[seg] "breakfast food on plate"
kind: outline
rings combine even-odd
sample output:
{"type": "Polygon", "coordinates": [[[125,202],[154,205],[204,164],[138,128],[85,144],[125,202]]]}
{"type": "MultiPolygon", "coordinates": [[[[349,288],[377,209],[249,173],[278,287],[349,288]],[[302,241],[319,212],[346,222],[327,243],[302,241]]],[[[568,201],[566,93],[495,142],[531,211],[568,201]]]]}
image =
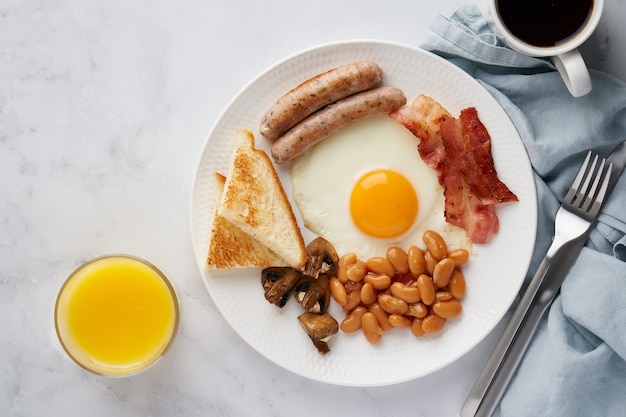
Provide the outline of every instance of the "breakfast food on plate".
{"type": "Polygon", "coordinates": [[[309,151],[292,162],[290,172],[293,198],[307,228],[331,242],[339,254],[352,253],[363,259],[384,255],[390,246],[398,246],[406,250],[421,238],[425,229],[433,229],[444,235],[451,246],[469,249],[471,245],[464,230],[445,222],[443,190],[437,179],[437,173],[425,164],[417,151],[418,139],[409,131],[387,115],[379,115],[355,123],[338,131],[309,151]]]}
{"type": "Polygon", "coordinates": [[[389,113],[406,104],[406,98],[401,90],[391,87],[375,87],[382,82],[383,71],[376,63],[369,61],[360,61],[332,69],[308,79],[277,99],[262,118],[260,129],[262,135],[274,142],[271,148],[271,155],[275,162],[279,164],[295,159],[309,149],[335,132],[359,120],[383,113],[389,113]]]}
{"type": "Polygon", "coordinates": [[[262,150],[254,148],[254,135],[249,130],[239,130],[236,134],[234,152],[222,194],[217,207],[217,215],[229,222],[255,241],[269,249],[282,259],[281,265],[287,265],[300,270],[305,264],[307,257],[303,238],[286,194],[268,155],[262,150]]]}
{"type": "Polygon", "coordinates": [[[276,139],[303,119],[325,106],[350,95],[369,89],[380,83],[382,79],[383,71],[376,63],[369,61],[359,61],[335,68],[315,76],[303,82],[276,100],[263,117],[260,126],[260,131],[262,135],[271,140],[276,139]]]}
{"type": "Polygon", "coordinates": [[[289,267],[267,267],[261,273],[261,281],[267,301],[282,308],[294,290],[296,291],[295,297],[304,308],[312,312],[322,313],[326,311],[330,297],[327,275],[335,273],[339,260],[338,256],[332,244],[319,236],[306,246],[307,260],[303,269],[299,270],[289,267]]]}
{"type": "Polygon", "coordinates": [[[303,274],[301,278],[296,284],[294,288],[294,296],[300,305],[306,310],[312,313],[321,314],[326,311],[330,303],[329,277],[326,273],[316,278],[303,274]]]}
{"type": "Polygon", "coordinates": [[[261,270],[261,281],[267,301],[281,308],[285,306],[290,294],[294,296],[304,309],[312,313],[321,314],[327,310],[330,298],[329,277],[335,273],[339,262],[339,258],[332,244],[321,237],[317,237],[306,246],[307,252],[307,260],[306,265],[302,270],[289,267],[269,267],[261,270]]]}
{"type": "Polygon", "coordinates": [[[266,300],[280,308],[284,307],[292,295],[307,312],[297,318],[298,319],[320,353],[324,354],[330,351],[327,343],[331,336],[338,331],[338,322],[327,312],[331,297],[331,291],[329,287],[330,277],[336,273],[339,263],[339,258],[332,244],[319,236],[306,246],[307,254],[307,261],[305,266],[301,271],[290,267],[271,267],[261,270],[261,283],[265,293],[266,300]]]}
{"type": "Polygon", "coordinates": [[[275,305],[280,308],[284,307],[292,294],[293,289],[301,277],[301,272],[291,267],[283,267],[273,266],[262,269],[261,276],[261,282],[266,300],[270,303],[275,305]]]}
{"type": "Polygon", "coordinates": [[[412,103],[392,112],[391,116],[408,128],[420,141],[418,149],[421,156],[427,164],[438,172],[440,182],[444,188],[445,200],[445,215],[448,222],[465,229],[473,242],[481,244],[488,243],[499,228],[499,222],[496,212],[496,204],[518,201],[516,195],[498,178],[491,152],[491,139],[487,130],[478,117],[476,109],[471,107],[463,110],[458,118],[454,117],[435,100],[424,95],[420,95],[412,103]]]}
{"type": "Polygon", "coordinates": [[[382,80],[382,70],[376,63],[364,61],[338,67],[309,79],[276,100],[261,120],[260,133],[272,142],[271,155],[276,165],[290,161],[291,192],[306,227],[319,236],[305,247],[295,216],[269,155],[254,147],[254,136],[248,129],[237,132],[230,172],[226,178],[216,173],[216,205],[207,262],[208,268],[261,267],[261,282],[266,301],[282,309],[292,295],[305,311],[297,319],[321,354],[329,352],[328,340],[341,328],[344,333],[362,332],[371,344],[379,343],[384,332],[393,328],[409,328],[415,336],[439,332],[449,320],[461,315],[466,288],[462,267],[469,260],[473,243],[487,243],[498,230],[495,205],[518,200],[514,193],[498,178],[491,152],[491,138],[473,106],[465,109],[455,118],[439,102],[421,94],[408,106],[403,91],[392,87],[376,87],[382,80]],[[327,311],[332,298],[341,306],[346,315],[340,326],[327,311]]]}
{"type": "Polygon", "coordinates": [[[385,257],[374,257],[365,261],[358,259],[354,253],[345,254],[340,258],[336,276],[330,277],[330,289],[332,297],[343,309],[345,317],[339,326],[344,333],[354,333],[361,329],[368,342],[375,344],[380,341],[384,332],[396,328],[409,328],[416,338],[428,333],[436,333],[442,330],[448,320],[459,316],[462,312],[461,300],[465,297],[466,283],[461,268],[469,259],[469,253],[465,249],[448,250],[447,244],[441,235],[431,230],[426,230],[422,236],[423,248],[413,245],[406,252],[397,247],[390,247],[385,257]]]}
{"type": "Polygon", "coordinates": [[[331,337],[338,332],[339,326],[337,321],[328,313],[320,314],[315,314],[306,312],[297,318],[311,339],[313,343],[320,353],[323,354],[328,353],[330,349],[327,344],[331,337]]]}
{"type": "Polygon", "coordinates": [[[286,262],[281,257],[277,255],[269,248],[263,245],[217,213],[218,205],[221,199],[226,178],[219,173],[215,173],[215,203],[206,265],[210,269],[250,268],[257,267],[266,267],[272,265],[280,265],[286,262]]]}
{"type": "Polygon", "coordinates": [[[391,87],[380,87],[374,89],[355,94],[335,102],[314,113],[299,123],[274,142],[271,149],[271,153],[275,162],[280,164],[293,159],[300,155],[335,132],[359,120],[383,113],[389,113],[403,106],[406,102],[406,98],[401,90],[391,87]]]}
{"type": "Polygon", "coordinates": [[[307,261],[302,273],[317,278],[322,274],[332,274],[336,269],[339,261],[337,252],[332,244],[320,236],[312,241],[306,246],[307,256],[307,261]]]}

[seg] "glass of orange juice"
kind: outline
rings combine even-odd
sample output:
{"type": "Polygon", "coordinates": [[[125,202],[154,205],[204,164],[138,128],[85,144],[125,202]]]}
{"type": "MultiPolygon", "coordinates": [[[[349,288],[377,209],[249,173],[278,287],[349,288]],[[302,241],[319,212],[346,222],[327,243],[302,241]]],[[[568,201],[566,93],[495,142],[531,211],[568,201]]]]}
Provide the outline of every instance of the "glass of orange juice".
{"type": "Polygon", "coordinates": [[[173,342],[179,324],[179,306],[174,289],[164,274],[152,264],[142,259],[127,255],[106,255],[87,262],[76,269],[63,284],[56,301],[55,310],[55,324],[57,335],[65,351],[78,365],[97,374],[111,376],[129,376],[147,368],[163,355],[173,342]]]}

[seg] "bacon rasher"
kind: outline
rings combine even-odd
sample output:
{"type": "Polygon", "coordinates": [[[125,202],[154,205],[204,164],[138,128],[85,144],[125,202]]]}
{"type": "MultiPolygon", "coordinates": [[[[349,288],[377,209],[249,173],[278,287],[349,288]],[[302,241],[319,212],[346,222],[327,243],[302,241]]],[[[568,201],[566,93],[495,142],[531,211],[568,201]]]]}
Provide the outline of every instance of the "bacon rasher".
{"type": "Polygon", "coordinates": [[[476,109],[472,107],[462,110],[458,119],[454,117],[436,101],[426,95],[420,95],[411,104],[391,113],[392,117],[401,123],[420,139],[418,150],[425,163],[438,172],[439,182],[444,188],[446,221],[457,226],[464,228],[473,242],[481,244],[489,242],[494,234],[498,233],[499,223],[495,210],[496,204],[517,201],[517,196],[498,178],[491,152],[491,139],[486,128],[478,117],[476,109]]]}

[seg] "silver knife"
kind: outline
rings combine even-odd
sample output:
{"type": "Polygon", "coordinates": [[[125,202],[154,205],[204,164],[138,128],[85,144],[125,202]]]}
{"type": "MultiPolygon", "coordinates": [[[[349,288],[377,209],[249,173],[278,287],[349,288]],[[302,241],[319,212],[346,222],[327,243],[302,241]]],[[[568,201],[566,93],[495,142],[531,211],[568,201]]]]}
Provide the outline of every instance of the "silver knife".
{"type": "MultiPolygon", "coordinates": [[[[488,360],[462,407],[461,412],[461,417],[491,416],[497,407],[513,376],[537,328],[540,319],[551,304],[571,266],[581,251],[589,235],[589,231],[580,237],[565,244],[561,249],[561,254],[557,262],[553,262],[548,268],[551,279],[543,280],[534,292],[539,295],[538,299],[534,299],[522,317],[515,313],[511,321],[519,322],[515,339],[519,342],[508,345],[509,336],[502,338],[494,349],[494,353],[488,360]],[[509,346],[507,350],[500,355],[494,354],[498,350],[502,351],[505,344],[509,346]],[[497,383],[493,385],[495,379],[497,383]]],[[[626,140],[613,151],[607,160],[607,164],[612,163],[611,175],[607,187],[606,196],[610,195],[626,165],[626,140]]],[[[506,327],[505,332],[510,331],[510,326],[506,327]]]]}

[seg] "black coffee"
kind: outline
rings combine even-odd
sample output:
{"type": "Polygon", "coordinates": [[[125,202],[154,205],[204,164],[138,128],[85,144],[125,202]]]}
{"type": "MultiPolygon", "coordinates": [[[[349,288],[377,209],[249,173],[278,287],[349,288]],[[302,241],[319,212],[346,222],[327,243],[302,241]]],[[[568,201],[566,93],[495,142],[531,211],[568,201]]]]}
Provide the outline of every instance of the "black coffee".
{"type": "Polygon", "coordinates": [[[593,5],[593,0],[497,0],[497,9],[502,21],[512,34],[529,44],[541,47],[555,46],[565,42],[579,31],[586,23],[593,5]]]}

